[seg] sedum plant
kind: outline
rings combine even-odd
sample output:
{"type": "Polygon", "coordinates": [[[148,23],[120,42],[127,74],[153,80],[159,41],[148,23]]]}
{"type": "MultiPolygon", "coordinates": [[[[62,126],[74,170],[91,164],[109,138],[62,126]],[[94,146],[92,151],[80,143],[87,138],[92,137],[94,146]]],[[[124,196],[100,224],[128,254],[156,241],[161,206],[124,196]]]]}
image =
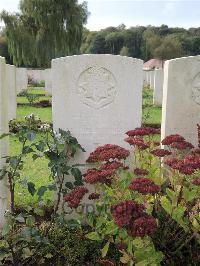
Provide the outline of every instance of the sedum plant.
{"type": "Polygon", "coordinates": [[[121,252],[121,263],[127,265],[170,265],[176,265],[181,261],[195,265],[199,262],[200,238],[200,178],[199,174],[200,166],[200,150],[195,148],[180,135],[172,135],[165,138],[162,143],[155,141],[155,136],[159,133],[158,129],[148,128],[139,128],[126,132],[128,136],[125,140],[130,146],[130,151],[116,145],[109,144],[99,147],[91,153],[87,161],[92,167],[85,172],[83,180],[87,186],[78,187],[64,197],[69,207],[77,209],[83,198],[94,202],[96,212],[83,214],[84,222],[91,226],[91,231],[87,236],[90,240],[99,241],[105,240],[105,245],[102,251],[104,265],[115,265],[105,259],[110,245],[115,244],[121,252]],[[90,194],[87,185],[92,185],[94,191],[90,194]],[[126,163],[128,157],[133,160],[126,163]],[[166,147],[161,149],[160,144],[166,147]]]}

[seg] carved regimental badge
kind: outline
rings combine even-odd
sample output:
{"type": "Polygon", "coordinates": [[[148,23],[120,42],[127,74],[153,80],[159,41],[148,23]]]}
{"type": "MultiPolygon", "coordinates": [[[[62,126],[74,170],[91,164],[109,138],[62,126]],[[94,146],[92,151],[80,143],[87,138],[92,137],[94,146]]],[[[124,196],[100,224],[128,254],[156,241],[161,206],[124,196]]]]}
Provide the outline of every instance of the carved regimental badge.
{"type": "Polygon", "coordinates": [[[93,108],[98,109],[111,103],[114,101],[117,92],[116,85],[116,81],[113,75],[110,71],[105,68],[97,66],[93,66],[89,68],[82,72],[78,80],[78,93],[82,102],[89,106],[93,108]]]}
{"type": "Polygon", "coordinates": [[[198,73],[193,80],[192,85],[192,98],[194,101],[196,103],[200,105],[200,73],[198,73]]]}

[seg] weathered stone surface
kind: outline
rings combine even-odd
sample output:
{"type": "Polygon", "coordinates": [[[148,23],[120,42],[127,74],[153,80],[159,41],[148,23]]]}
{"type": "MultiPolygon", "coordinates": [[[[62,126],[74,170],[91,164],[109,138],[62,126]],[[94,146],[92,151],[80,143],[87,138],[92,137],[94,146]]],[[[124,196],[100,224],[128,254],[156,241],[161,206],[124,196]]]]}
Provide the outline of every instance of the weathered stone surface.
{"type": "Polygon", "coordinates": [[[150,72],[149,70],[149,77],[150,75],[149,81],[151,90],[152,89],[154,89],[154,80],[155,70],[151,70],[150,72]]]}
{"type": "MultiPolygon", "coordinates": [[[[3,133],[8,133],[8,118],[7,107],[8,109],[7,101],[7,97],[6,76],[6,68],[5,59],[1,57],[0,58],[0,135],[5,134],[3,133]]],[[[7,179],[4,179],[0,181],[0,228],[5,223],[4,214],[6,210],[8,207],[8,202],[7,183],[7,179]]],[[[8,155],[8,140],[9,139],[5,138],[0,140],[0,169],[2,169],[4,165],[5,161],[4,157],[8,155]]]]}
{"type": "Polygon", "coordinates": [[[164,70],[162,69],[157,69],[155,70],[154,81],[154,86],[153,101],[154,105],[160,106],[162,105],[163,91],[164,72],[164,70]]]}
{"type": "Polygon", "coordinates": [[[84,163],[88,157],[89,153],[94,150],[97,146],[107,144],[117,144],[125,147],[129,146],[124,142],[125,132],[141,125],[142,109],[142,88],[143,84],[142,61],[140,60],[121,56],[107,55],[81,55],[79,56],[71,56],[53,60],[52,63],[52,76],[53,96],[52,100],[53,108],[53,122],[55,131],[61,128],[65,130],[69,130],[78,140],[81,145],[85,148],[86,153],[80,153],[76,160],[76,163],[84,163]]]}
{"type": "Polygon", "coordinates": [[[16,82],[16,70],[15,66],[11,65],[6,65],[6,76],[7,80],[8,96],[8,118],[9,120],[14,119],[16,118],[17,104],[17,99],[16,82]]]}
{"type": "Polygon", "coordinates": [[[94,150],[97,146],[108,143],[114,143],[125,146],[125,142],[123,140],[125,136],[124,133],[128,130],[140,126],[141,122],[142,104],[142,61],[126,57],[109,55],[83,55],[79,56],[73,56],[52,60],[53,90],[53,120],[55,129],[61,128],[66,130],[70,130],[73,135],[78,139],[81,145],[85,148],[87,152],[79,157],[79,162],[84,162],[90,152],[94,150]]]}
{"type": "Polygon", "coordinates": [[[148,71],[144,70],[143,71],[143,84],[144,86],[148,85],[148,71]]]}
{"type": "Polygon", "coordinates": [[[27,69],[25,68],[16,68],[16,81],[17,93],[21,93],[20,92],[27,89],[28,84],[28,80],[27,69]]]}
{"type": "Polygon", "coordinates": [[[27,74],[29,78],[36,82],[40,82],[45,81],[45,70],[39,69],[27,69],[27,74]]]}
{"type": "Polygon", "coordinates": [[[197,128],[196,124],[200,122],[200,56],[192,56],[171,60],[166,62],[164,70],[164,79],[163,96],[162,119],[162,138],[170,134],[175,134],[177,133],[183,135],[187,140],[192,142],[193,144],[197,144],[197,128]]]}
{"type": "Polygon", "coordinates": [[[51,96],[52,94],[52,74],[51,69],[46,69],[45,72],[45,90],[47,95],[51,96]]]}

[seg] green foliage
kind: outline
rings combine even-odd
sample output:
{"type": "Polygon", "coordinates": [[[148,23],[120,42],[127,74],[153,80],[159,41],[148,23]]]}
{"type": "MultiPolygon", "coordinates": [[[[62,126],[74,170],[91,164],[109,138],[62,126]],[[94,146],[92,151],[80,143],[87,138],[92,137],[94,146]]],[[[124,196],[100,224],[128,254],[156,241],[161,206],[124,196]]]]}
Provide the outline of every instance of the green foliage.
{"type": "Polygon", "coordinates": [[[36,94],[31,94],[27,93],[25,96],[29,102],[30,104],[31,105],[32,105],[37,102],[40,98],[40,96],[36,94]]]}
{"type": "MultiPolygon", "coordinates": [[[[194,184],[193,179],[199,175],[200,166],[196,167],[194,174],[184,174],[162,163],[166,161],[160,158],[164,155],[158,155],[154,154],[157,144],[155,142],[156,136],[149,133],[144,137],[138,133],[137,137],[141,142],[147,144],[146,148],[140,148],[140,145],[135,143],[133,153],[133,161],[134,169],[138,168],[147,171],[147,175],[143,174],[137,174],[129,164],[129,170],[123,170],[125,165],[121,159],[122,167],[113,172],[112,176],[105,177],[106,173],[102,173],[102,180],[94,181],[95,172],[87,174],[89,183],[93,184],[95,192],[100,196],[94,203],[96,212],[86,214],[84,218],[91,228],[91,232],[87,234],[88,239],[99,242],[105,240],[105,245],[101,251],[103,259],[107,254],[111,243],[118,245],[123,244],[124,248],[120,250],[121,254],[120,263],[127,265],[179,265],[179,263],[185,263],[188,265],[198,265],[199,261],[198,254],[200,250],[200,217],[199,212],[200,196],[200,186],[194,184]],[[126,204],[127,199],[144,205],[145,211],[144,218],[147,214],[156,219],[157,228],[154,234],[138,235],[130,232],[131,220],[126,220],[129,216],[129,210],[126,204]],[[153,186],[159,186],[157,192],[148,191],[147,186],[143,184],[143,179],[152,181],[153,186]],[[132,188],[130,186],[136,179],[138,183],[136,187],[132,188]],[[119,212],[117,217],[115,212],[119,212]]],[[[175,157],[179,160],[183,159],[186,154],[193,154],[189,149],[185,150],[169,147],[172,152],[168,158],[175,157]]],[[[95,164],[96,170],[96,174],[101,175],[100,167],[108,165],[112,160],[119,161],[119,157],[113,158],[113,154],[109,162],[103,160],[95,164]]],[[[99,158],[108,152],[102,146],[97,153],[99,158]]],[[[142,224],[139,224],[137,230],[142,233],[142,224]]],[[[164,150],[157,149],[158,153],[164,150]]],[[[96,156],[94,151],[92,157],[96,156]]],[[[200,155],[196,155],[199,160],[200,155]]],[[[131,219],[135,220],[134,215],[131,219]]]]}
{"type": "MultiPolygon", "coordinates": [[[[100,251],[103,246],[104,242],[96,243],[85,238],[85,234],[87,233],[87,228],[79,229],[81,228],[71,228],[64,222],[58,220],[49,227],[48,222],[42,222],[38,228],[36,223],[38,222],[34,216],[27,213],[22,213],[14,217],[7,213],[7,218],[8,224],[3,229],[0,234],[0,265],[51,265],[52,260],[55,266],[62,265],[72,265],[76,266],[91,265],[89,266],[97,265],[101,255],[100,251]]],[[[111,246],[112,253],[110,254],[110,258],[117,261],[119,254],[113,246],[111,246]]]]}
{"type": "Polygon", "coordinates": [[[146,26],[148,27],[140,26],[132,27],[128,29],[124,26],[113,27],[109,27],[105,29],[101,30],[97,32],[91,32],[87,30],[84,31],[84,35],[83,42],[81,48],[81,53],[95,53],[102,54],[106,53],[113,54],[119,54],[133,57],[140,58],[146,61],[151,58],[157,58],[162,60],[175,58],[176,57],[191,55],[195,55],[199,54],[200,45],[200,39],[199,28],[186,30],[182,28],[170,28],[166,25],[161,25],[160,27],[146,26]]]}
{"type": "Polygon", "coordinates": [[[4,22],[6,27],[5,32],[8,43],[9,52],[13,59],[13,62],[17,65],[50,66],[50,62],[52,58],[79,53],[82,39],[83,25],[87,19],[87,8],[86,1],[79,5],[77,0],[61,0],[57,1],[51,0],[20,0],[20,12],[18,13],[10,14],[5,11],[1,12],[1,18],[4,22]]]}
{"type": "MultiPolygon", "coordinates": [[[[11,197],[11,214],[15,213],[15,188],[17,184],[22,185],[27,188],[28,192],[33,196],[37,194],[39,202],[41,201],[46,191],[48,190],[52,191],[58,188],[57,199],[54,210],[54,216],[57,213],[62,193],[66,190],[64,180],[66,175],[72,174],[75,179],[72,186],[76,186],[82,184],[82,176],[80,171],[76,165],[70,165],[70,159],[75,156],[75,155],[78,150],[85,151],[83,149],[75,138],[71,136],[70,131],[66,132],[60,129],[56,134],[49,124],[42,124],[40,119],[33,115],[25,117],[25,121],[19,124],[16,123],[16,121],[12,121],[11,125],[15,127],[15,136],[21,144],[21,148],[18,154],[6,157],[6,164],[3,169],[0,170],[0,175],[1,179],[8,177],[9,189],[11,197]],[[54,184],[46,186],[42,186],[37,189],[34,183],[29,181],[27,177],[22,180],[21,177],[21,172],[23,169],[25,160],[28,155],[32,155],[33,161],[39,158],[46,157],[49,161],[49,167],[51,171],[54,184]],[[38,138],[38,134],[42,134],[43,138],[38,138]]],[[[0,137],[7,137],[6,133],[0,137]]],[[[69,182],[72,183],[71,179],[69,182]]]]}
{"type": "Polygon", "coordinates": [[[148,87],[144,87],[143,92],[143,112],[142,123],[147,126],[150,125],[156,127],[160,127],[161,119],[162,108],[158,106],[154,106],[153,103],[153,90],[148,87]]]}
{"type": "Polygon", "coordinates": [[[12,61],[9,54],[8,49],[8,44],[5,37],[0,35],[0,56],[5,58],[7,63],[10,64],[12,64],[12,61]]]}

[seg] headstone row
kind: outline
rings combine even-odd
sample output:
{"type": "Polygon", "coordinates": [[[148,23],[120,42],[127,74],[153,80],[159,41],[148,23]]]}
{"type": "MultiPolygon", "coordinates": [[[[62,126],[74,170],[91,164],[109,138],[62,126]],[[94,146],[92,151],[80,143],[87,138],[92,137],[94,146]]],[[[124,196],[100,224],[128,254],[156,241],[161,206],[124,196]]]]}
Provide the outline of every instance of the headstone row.
{"type": "Polygon", "coordinates": [[[18,94],[23,91],[26,90],[27,90],[28,84],[28,78],[27,69],[25,68],[16,68],[16,78],[17,94],[18,94]]]}
{"type": "MultiPolygon", "coordinates": [[[[8,94],[7,87],[8,89],[7,82],[6,66],[5,59],[1,57],[0,57],[0,135],[5,134],[3,133],[8,133],[9,129],[8,126],[8,94]]],[[[4,214],[8,206],[7,207],[8,202],[7,185],[7,181],[7,179],[0,180],[0,228],[4,223],[5,221],[4,214]]],[[[5,156],[9,155],[8,154],[8,141],[5,137],[4,139],[0,139],[0,169],[2,169],[4,165],[5,161],[5,156]]]]}
{"type": "Polygon", "coordinates": [[[166,62],[164,69],[164,78],[163,95],[162,118],[162,132],[161,136],[163,139],[166,135],[175,134],[179,134],[183,135],[186,139],[196,145],[198,144],[197,126],[200,122],[200,55],[194,56],[176,59],[171,60],[166,62]]]}

